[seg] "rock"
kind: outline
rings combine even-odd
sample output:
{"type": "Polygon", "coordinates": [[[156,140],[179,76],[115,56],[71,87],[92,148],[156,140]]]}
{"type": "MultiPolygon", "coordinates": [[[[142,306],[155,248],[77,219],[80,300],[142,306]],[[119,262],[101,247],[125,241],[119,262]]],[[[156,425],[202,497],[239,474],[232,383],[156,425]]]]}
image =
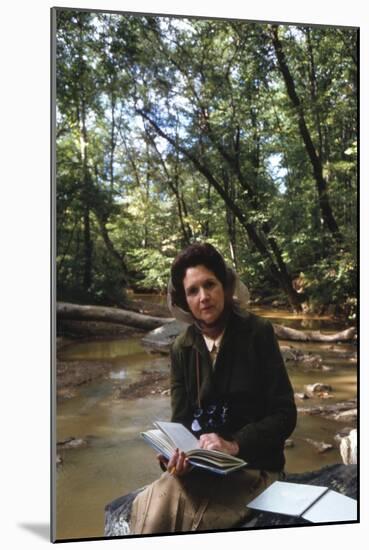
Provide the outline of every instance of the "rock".
{"type": "MultiPolygon", "coordinates": [[[[295,474],[290,474],[286,476],[286,481],[296,483],[301,483],[327,487],[352,498],[357,498],[357,466],[353,465],[333,464],[335,465],[326,466],[319,470],[310,472],[295,474]]],[[[129,535],[129,525],[132,503],[136,495],[144,488],[140,488],[109,503],[105,508],[105,524],[104,537],[112,537],[129,535]]],[[[252,516],[248,522],[240,526],[239,529],[247,529],[263,527],[297,525],[304,525],[309,523],[305,520],[290,516],[261,512],[253,512],[252,516]]]]}
{"type": "Polygon", "coordinates": [[[332,387],[330,385],[319,383],[315,383],[313,384],[306,385],[305,384],[304,389],[309,396],[312,397],[316,396],[317,394],[321,393],[326,394],[324,393],[332,391],[332,387]]]}
{"type": "Polygon", "coordinates": [[[57,441],[57,446],[58,450],[61,449],[71,449],[85,447],[88,445],[87,440],[82,438],[76,438],[72,437],[65,440],[58,442],[57,441]]]}
{"type": "Polygon", "coordinates": [[[304,440],[316,447],[319,453],[322,453],[333,448],[333,446],[332,444],[328,444],[324,442],[317,441],[307,438],[304,440]]]}
{"type": "Polygon", "coordinates": [[[68,388],[61,388],[60,390],[59,388],[57,395],[58,399],[69,399],[74,398],[77,394],[77,393],[74,389],[68,388]]]}
{"type": "Polygon", "coordinates": [[[308,355],[304,354],[300,359],[301,360],[298,361],[302,363],[304,367],[306,367],[310,369],[321,369],[322,367],[322,358],[318,356],[312,355],[308,355]]]}
{"type": "Polygon", "coordinates": [[[334,415],[333,418],[338,421],[351,422],[356,422],[357,418],[357,410],[355,407],[354,409],[350,409],[345,411],[340,412],[334,415]]]}
{"type": "Polygon", "coordinates": [[[304,393],[296,393],[294,394],[295,398],[303,400],[306,399],[310,398],[309,397],[306,393],[302,392],[304,393]]]}
{"type": "Polygon", "coordinates": [[[343,402],[339,402],[329,405],[314,405],[310,407],[298,407],[297,409],[299,414],[321,415],[327,418],[344,421],[350,422],[351,421],[356,421],[357,410],[356,409],[356,398],[348,401],[343,402]],[[343,412],[351,413],[341,416],[343,412]]]}
{"type": "Polygon", "coordinates": [[[313,370],[317,370],[328,371],[333,370],[333,367],[327,366],[322,364],[322,359],[319,355],[315,355],[310,353],[304,353],[302,350],[291,347],[290,346],[280,345],[280,349],[282,353],[284,359],[286,363],[291,362],[296,362],[301,366],[306,369],[313,370]]]}
{"type": "Polygon", "coordinates": [[[350,432],[348,436],[342,438],[340,444],[340,452],[344,465],[353,464],[357,464],[357,430],[353,428],[350,432]]]}
{"type": "Polygon", "coordinates": [[[130,534],[129,528],[129,524],[131,513],[132,503],[137,494],[145,488],[143,487],[117,499],[108,504],[105,508],[105,519],[104,536],[109,537],[122,536],[130,534]]]}
{"type": "Polygon", "coordinates": [[[338,444],[339,445],[342,439],[350,434],[352,427],[346,426],[341,428],[340,429],[334,437],[334,439],[338,444]]]}
{"type": "Polygon", "coordinates": [[[158,352],[166,354],[169,352],[170,345],[171,345],[177,335],[185,329],[188,325],[184,323],[177,321],[172,321],[149,332],[141,341],[143,346],[147,351],[154,352],[158,352]]]}
{"type": "Polygon", "coordinates": [[[331,399],[333,398],[332,394],[331,394],[327,392],[321,392],[319,393],[318,394],[319,398],[324,399],[331,399]]]}
{"type": "Polygon", "coordinates": [[[295,348],[291,346],[280,345],[280,349],[284,359],[286,363],[291,362],[300,363],[300,365],[309,369],[323,369],[322,359],[319,355],[315,355],[311,353],[306,353],[300,349],[295,348]]]}

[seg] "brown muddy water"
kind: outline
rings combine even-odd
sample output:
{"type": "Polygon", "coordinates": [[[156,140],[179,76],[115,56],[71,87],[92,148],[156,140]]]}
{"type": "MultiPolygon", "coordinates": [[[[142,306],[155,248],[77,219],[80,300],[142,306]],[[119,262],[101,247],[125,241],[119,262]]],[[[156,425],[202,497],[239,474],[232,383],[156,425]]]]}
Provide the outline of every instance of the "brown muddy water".
{"type": "MultiPolygon", "coordinates": [[[[151,427],[153,421],[170,417],[169,396],[156,395],[135,399],[117,399],[116,394],[118,389],[138,380],[143,369],[169,371],[169,357],[147,354],[140,345],[140,338],[131,340],[75,343],[64,348],[58,355],[61,360],[87,360],[111,362],[111,372],[107,377],[82,387],[77,396],[57,404],[57,442],[73,437],[86,439],[88,445],[73,449],[65,449],[59,452],[63,463],[57,468],[56,485],[56,536],[58,540],[104,536],[104,508],[107,503],[127,493],[156,479],[161,472],[155,458],[155,452],[148,447],[140,437],[140,432],[151,427]]],[[[332,385],[332,399],[324,400],[317,398],[297,402],[297,406],[336,402],[357,397],[357,379],[356,364],[346,356],[356,350],[355,346],[348,344],[291,343],[282,341],[280,345],[288,345],[321,356],[324,364],[333,370],[307,370],[287,364],[290,376],[295,392],[302,392],[304,385],[316,382],[332,385]]],[[[290,472],[300,472],[317,469],[325,465],[342,462],[334,437],[345,424],[317,416],[299,415],[297,426],[292,436],[294,446],[286,449],[286,470],[290,472]],[[305,439],[334,444],[334,449],[319,454],[314,446],[305,439]]],[[[254,312],[268,318],[273,322],[300,329],[319,330],[333,332],[346,328],[326,318],[299,316],[287,312],[252,308],[254,312]]]]}

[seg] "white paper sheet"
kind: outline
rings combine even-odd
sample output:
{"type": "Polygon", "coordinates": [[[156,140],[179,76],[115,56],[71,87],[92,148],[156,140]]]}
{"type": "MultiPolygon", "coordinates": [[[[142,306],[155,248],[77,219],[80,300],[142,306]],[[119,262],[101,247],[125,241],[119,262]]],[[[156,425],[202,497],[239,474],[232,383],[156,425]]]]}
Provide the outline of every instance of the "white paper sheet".
{"type": "Polygon", "coordinates": [[[295,516],[299,516],[321,495],[328,489],[324,487],[276,481],[272,484],[262,493],[247,505],[250,508],[271,512],[295,516]]]}
{"type": "Polygon", "coordinates": [[[341,494],[335,491],[330,490],[319,499],[302,517],[307,520],[314,523],[328,522],[351,521],[357,519],[357,502],[356,500],[341,494]]]}
{"type": "Polygon", "coordinates": [[[308,521],[315,523],[349,521],[355,521],[357,518],[357,501],[351,498],[329,489],[325,487],[276,481],[257,497],[248,503],[247,507],[262,511],[284,514],[297,517],[302,517],[308,521]]]}

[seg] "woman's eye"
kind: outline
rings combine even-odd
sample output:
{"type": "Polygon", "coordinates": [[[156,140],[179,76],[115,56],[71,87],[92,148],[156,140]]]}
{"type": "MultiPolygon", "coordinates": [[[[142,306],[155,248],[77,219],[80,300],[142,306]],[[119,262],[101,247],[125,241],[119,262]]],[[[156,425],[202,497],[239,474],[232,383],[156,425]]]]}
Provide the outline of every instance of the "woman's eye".
{"type": "Polygon", "coordinates": [[[197,291],[197,289],[195,288],[190,288],[186,290],[186,295],[188,296],[192,296],[196,295],[197,291]]]}
{"type": "Polygon", "coordinates": [[[204,286],[206,287],[204,288],[210,289],[214,287],[215,286],[215,282],[214,281],[211,281],[207,282],[204,286]]]}

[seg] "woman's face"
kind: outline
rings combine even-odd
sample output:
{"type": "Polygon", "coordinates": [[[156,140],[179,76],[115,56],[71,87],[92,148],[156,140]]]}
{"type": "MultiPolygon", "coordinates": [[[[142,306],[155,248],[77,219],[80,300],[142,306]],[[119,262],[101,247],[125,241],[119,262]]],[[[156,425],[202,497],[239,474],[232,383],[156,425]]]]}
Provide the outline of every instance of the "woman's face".
{"type": "Polygon", "coordinates": [[[203,265],[187,268],[183,282],[184,289],[187,303],[192,314],[196,319],[201,321],[207,325],[211,325],[218,320],[224,309],[225,299],[224,290],[222,284],[217,278],[213,272],[209,270],[203,265]]]}

